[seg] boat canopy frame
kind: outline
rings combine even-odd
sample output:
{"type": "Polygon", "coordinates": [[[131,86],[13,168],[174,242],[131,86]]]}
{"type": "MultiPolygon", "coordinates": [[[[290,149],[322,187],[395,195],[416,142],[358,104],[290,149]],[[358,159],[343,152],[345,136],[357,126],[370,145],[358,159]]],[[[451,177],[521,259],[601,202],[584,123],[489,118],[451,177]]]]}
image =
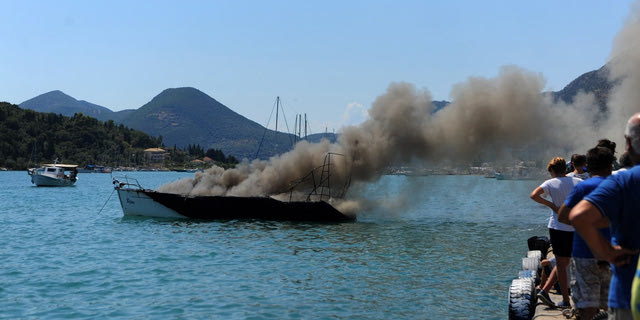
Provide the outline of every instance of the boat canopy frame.
{"type": "Polygon", "coordinates": [[[312,197],[321,201],[326,199],[329,200],[333,198],[337,198],[341,199],[344,198],[351,184],[351,174],[342,187],[337,193],[332,192],[330,181],[331,175],[331,167],[335,165],[331,163],[331,155],[344,157],[344,154],[328,152],[325,156],[323,161],[323,165],[317,167],[311,170],[308,174],[292,183],[289,189],[290,195],[289,201],[293,201],[293,192],[299,185],[310,180],[313,185],[312,190],[308,193],[305,201],[312,201],[312,197]],[[321,171],[320,177],[316,181],[316,171],[321,171]]]}

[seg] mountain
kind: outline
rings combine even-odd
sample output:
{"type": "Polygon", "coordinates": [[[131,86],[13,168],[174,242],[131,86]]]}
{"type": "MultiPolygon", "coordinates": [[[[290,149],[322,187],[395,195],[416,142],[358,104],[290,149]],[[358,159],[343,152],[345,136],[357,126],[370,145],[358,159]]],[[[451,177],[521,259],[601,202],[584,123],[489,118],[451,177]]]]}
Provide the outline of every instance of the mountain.
{"type": "Polygon", "coordinates": [[[204,93],[194,88],[185,87],[181,88],[166,89],[142,107],[130,113],[120,121],[127,126],[140,130],[154,136],[162,136],[165,146],[173,146],[184,147],[190,144],[197,144],[206,149],[213,148],[222,150],[226,154],[232,155],[240,159],[245,158],[253,159],[260,147],[258,157],[263,158],[288,151],[292,147],[293,135],[267,130],[259,124],[240,115],[204,93]]]}
{"type": "Polygon", "coordinates": [[[450,102],[443,100],[441,101],[432,101],[432,103],[435,107],[432,113],[435,113],[447,106],[450,102]]]}
{"type": "MultiPolygon", "coordinates": [[[[90,116],[102,121],[112,120],[116,122],[157,137],[162,136],[164,145],[184,148],[190,145],[199,145],[205,149],[220,149],[226,154],[241,158],[265,158],[285,152],[292,147],[294,139],[293,135],[267,130],[260,125],[234,112],[214,99],[194,88],[176,88],[165,90],[139,109],[114,112],[107,108],[74,98],[58,90],[45,93],[20,104],[20,108],[49,113],[54,113],[69,116],[79,113],[90,116]]],[[[318,134],[317,140],[321,140],[318,134]]]]}
{"type": "Polygon", "coordinates": [[[561,90],[556,92],[552,92],[555,101],[561,100],[568,104],[572,103],[575,96],[580,92],[593,93],[599,105],[602,112],[606,112],[607,108],[607,102],[610,91],[617,83],[608,80],[608,66],[606,65],[599,69],[588,72],[581,75],[566,86],[561,90]]]}
{"type": "Polygon", "coordinates": [[[30,109],[39,112],[51,112],[68,116],[72,116],[76,113],[82,113],[85,115],[93,117],[103,121],[114,118],[113,115],[114,112],[107,108],[85,101],[79,100],[67,95],[61,91],[55,90],[43,94],[19,104],[19,107],[23,109],[30,109]]]}

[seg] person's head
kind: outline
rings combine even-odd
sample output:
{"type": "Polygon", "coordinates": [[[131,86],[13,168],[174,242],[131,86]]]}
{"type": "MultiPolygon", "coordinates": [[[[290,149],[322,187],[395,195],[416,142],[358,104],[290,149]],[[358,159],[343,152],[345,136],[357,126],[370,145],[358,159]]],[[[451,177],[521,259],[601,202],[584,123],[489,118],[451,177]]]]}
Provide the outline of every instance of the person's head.
{"type": "Polygon", "coordinates": [[[640,113],[637,113],[632,116],[628,120],[625,132],[625,137],[627,145],[627,150],[631,158],[634,163],[639,163],[640,157],[640,113]]]}
{"type": "Polygon", "coordinates": [[[554,157],[548,164],[547,169],[552,175],[557,176],[561,176],[565,175],[566,168],[566,164],[565,160],[561,157],[554,157]]]}
{"type": "Polygon", "coordinates": [[[586,157],[585,155],[577,154],[573,154],[571,158],[571,162],[574,168],[578,170],[582,171],[581,169],[584,167],[587,161],[586,157]]]}
{"type": "Polygon", "coordinates": [[[574,168],[572,162],[568,161],[566,164],[567,166],[566,171],[565,173],[567,174],[574,171],[574,168]]]}
{"type": "Polygon", "coordinates": [[[619,162],[620,160],[620,166],[623,168],[628,168],[633,167],[634,164],[627,150],[620,156],[619,162]]]}
{"type": "Polygon", "coordinates": [[[616,143],[607,139],[603,139],[599,140],[596,146],[597,147],[602,147],[609,148],[614,155],[615,153],[616,143]]]}
{"type": "Polygon", "coordinates": [[[601,147],[596,147],[588,150],[586,157],[587,166],[589,170],[592,174],[603,176],[607,176],[611,174],[612,164],[614,160],[613,154],[609,148],[601,147]]]}

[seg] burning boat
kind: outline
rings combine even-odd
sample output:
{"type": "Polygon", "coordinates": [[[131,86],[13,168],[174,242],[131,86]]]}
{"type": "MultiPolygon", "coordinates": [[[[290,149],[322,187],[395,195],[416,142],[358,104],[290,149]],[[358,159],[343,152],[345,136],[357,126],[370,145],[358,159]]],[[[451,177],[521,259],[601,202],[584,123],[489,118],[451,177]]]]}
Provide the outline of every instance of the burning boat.
{"type": "Polygon", "coordinates": [[[114,184],[125,216],[130,215],[169,218],[218,219],[251,219],[297,221],[312,221],[325,222],[354,220],[354,217],[347,216],[336,209],[327,202],[323,201],[295,201],[285,202],[269,197],[202,196],[190,196],[159,192],[143,188],[136,182],[124,182],[114,179],[114,184]]]}
{"type": "MultiPolygon", "coordinates": [[[[165,218],[219,219],[250,219],[290,221],[338,222],[355,220],[355,216],[344,214],[331,205],[331,194],[326,193],[328,179],[330,173],[322,168],[324,177],[320,179],[320,183],[309,193],[305,201],[295,201],[290,197],[289,201],[284,201],[267,196],[252,196],[248,197],[232,196],[196,196],[162,192],[143,188],[136,179],[129,178],[113,179],[114,187],[118,194],[119,200],[125,216],[143,216],[165,218]]],[[[309,178],[315,181],[312,171],[307,177],[303,178],[299,182],[309,178]]],[[[346,193],[346,187],[340,197],[346,193]]]]}

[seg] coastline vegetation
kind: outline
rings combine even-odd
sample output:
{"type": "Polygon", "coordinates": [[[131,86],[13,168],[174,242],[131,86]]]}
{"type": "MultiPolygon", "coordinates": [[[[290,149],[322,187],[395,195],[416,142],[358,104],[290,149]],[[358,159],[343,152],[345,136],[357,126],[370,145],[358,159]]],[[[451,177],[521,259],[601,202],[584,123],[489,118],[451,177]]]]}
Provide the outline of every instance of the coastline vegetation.
{"type": "Polygon", "coordinates": [[[233,156],[225,156],[221,150],[217,149],[209,149],[205,151],[200,145],[193,144],[189,144],[185,150],[178,148],[174,145],[174,147],[168,149],[169,155],[167,159],[168,166],[175,169],[187,168],[196,169],[203,169],[216,165],[226,169],[234,166],[240,162],[233,156]]]}
{"type": "MultiPolygon", "coordinates": [[[[113,120],[103,121],[78,113],[71,117],[53,113],[43,113],[21,108],[6,102],[0,102],[0,166],[12,170],[23,170],[44,163],[51,163],[57,159],[59,163],[70,163],[84,167],[88,165],[99,165],[111,167],[142,167],[148,165],[144,150],[148,148],[165,148],[162,142],[162,136],[153,137],[143,132],[129,128],[121,124],[117,125],[113,120]]],[[[168,149],[168,156],[162,165],[168,167],[188,167],[190,161],[199,156],[209,156],[213,162],[225,166],[232,165],[238,161],[232,157],[225,157],[222,151],[213,149],[205,151],[198,146],[190,146],[189,150],[181,150],[175,146],[168,149]]]]}

